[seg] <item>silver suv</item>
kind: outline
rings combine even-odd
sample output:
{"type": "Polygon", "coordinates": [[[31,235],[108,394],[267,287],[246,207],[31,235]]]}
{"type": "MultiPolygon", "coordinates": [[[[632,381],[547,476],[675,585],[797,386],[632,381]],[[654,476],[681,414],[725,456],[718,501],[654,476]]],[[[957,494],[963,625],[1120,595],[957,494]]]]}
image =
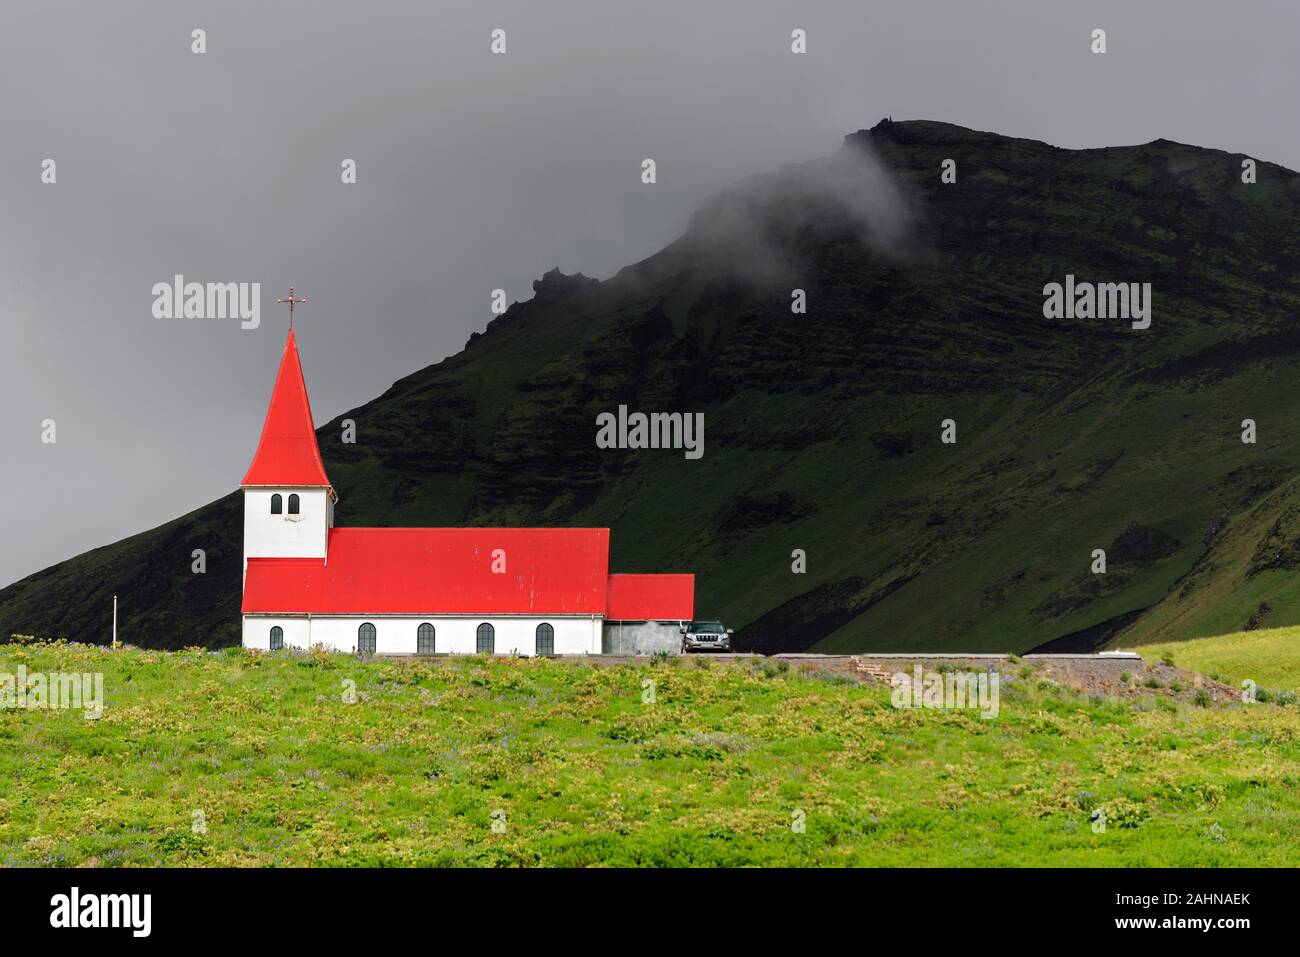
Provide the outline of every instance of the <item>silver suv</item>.
{"type": "Polygon", "coordinates": [[[698,650],[730,651],[732,630],[725,628],[719,621],[692,621],[680,629],[682,636],[682,653],[698,650]]]}

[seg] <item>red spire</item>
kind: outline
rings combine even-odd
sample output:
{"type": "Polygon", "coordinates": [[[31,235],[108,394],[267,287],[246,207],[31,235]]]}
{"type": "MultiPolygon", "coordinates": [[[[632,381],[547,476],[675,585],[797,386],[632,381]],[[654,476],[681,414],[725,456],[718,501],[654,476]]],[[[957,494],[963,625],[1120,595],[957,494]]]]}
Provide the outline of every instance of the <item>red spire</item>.
{"type": "Polygon", "coordinates": [[[294,331],[290,328],[258,447],[240,486],[282,486],[331,487],[320,454],[315,434],[313,420],[296,344],[294,331]]]}

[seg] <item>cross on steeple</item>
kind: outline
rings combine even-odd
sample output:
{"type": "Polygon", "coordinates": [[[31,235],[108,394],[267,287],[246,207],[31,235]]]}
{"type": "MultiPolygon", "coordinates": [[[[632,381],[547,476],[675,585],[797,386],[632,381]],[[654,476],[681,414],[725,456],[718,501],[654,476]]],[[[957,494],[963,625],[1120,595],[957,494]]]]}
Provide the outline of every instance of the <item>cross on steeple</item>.
{"type": "Polygon", "coordinates": [[[277,304],[288,304],[289,308],[290,326],[291,330],[293,327],[293,314],[295,304],[308,302],[307,297],[300,297],[296,298],[294,295],[294,287],[290,287],[288,297],[277,299],[277,304]]]}

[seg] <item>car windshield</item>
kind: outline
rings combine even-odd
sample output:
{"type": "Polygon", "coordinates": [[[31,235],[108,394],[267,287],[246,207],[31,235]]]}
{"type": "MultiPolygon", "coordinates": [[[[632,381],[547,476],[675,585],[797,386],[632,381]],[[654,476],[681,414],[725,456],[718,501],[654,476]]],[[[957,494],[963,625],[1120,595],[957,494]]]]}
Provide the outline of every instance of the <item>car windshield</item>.
{"type": "Polygon", "coordinates": [[[710,622],[707,621],[703,622],[697,621],[691,623],[688,628],[688,631],[694,633],[722,633],[724,629],[721,623],[716,621],[710,622]]]}

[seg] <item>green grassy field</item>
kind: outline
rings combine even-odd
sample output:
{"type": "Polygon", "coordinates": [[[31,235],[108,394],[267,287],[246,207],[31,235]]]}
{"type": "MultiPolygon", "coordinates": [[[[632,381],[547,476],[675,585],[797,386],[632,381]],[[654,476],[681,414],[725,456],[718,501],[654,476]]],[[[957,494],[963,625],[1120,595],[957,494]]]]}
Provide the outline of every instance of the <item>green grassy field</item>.
{"type": "Polygon", "coordinates": [[[886,687],[758,665],[687,660],[602,667],[577,662],[472,658],[362,662],[347,656],[104,650],[57,644],[0,647],[0,671],[102,672],[106,705],[99,721],[75,711],[0,710],[0,861],[10,865],[1263,865],[1292,866],[1300,835],[1300,709],[1273,704],[1200,706],[1148,696],[1112,701],[1058,687],[1020,664],[1003,685],[999,716],[985,721],[972,712],[894,709],[886,687]],[[1103,808],[1109,827],[1097,834],[1089,823],[1092,810],[1103,808]],[[343,699],[355,681],[355,704],[343,699]]]}
{"type": "Polygon", "coordinates": [[[1245,680],[1253,680],[1257,686],[1271,691],[1300,692],[1300,626],[1240,632],[1221,636],[1140,646],[1136,650],[1146,658],[1153,659],[1170,656],[1176,666],[1188,668],[1238,685],[1245,680]]]}

